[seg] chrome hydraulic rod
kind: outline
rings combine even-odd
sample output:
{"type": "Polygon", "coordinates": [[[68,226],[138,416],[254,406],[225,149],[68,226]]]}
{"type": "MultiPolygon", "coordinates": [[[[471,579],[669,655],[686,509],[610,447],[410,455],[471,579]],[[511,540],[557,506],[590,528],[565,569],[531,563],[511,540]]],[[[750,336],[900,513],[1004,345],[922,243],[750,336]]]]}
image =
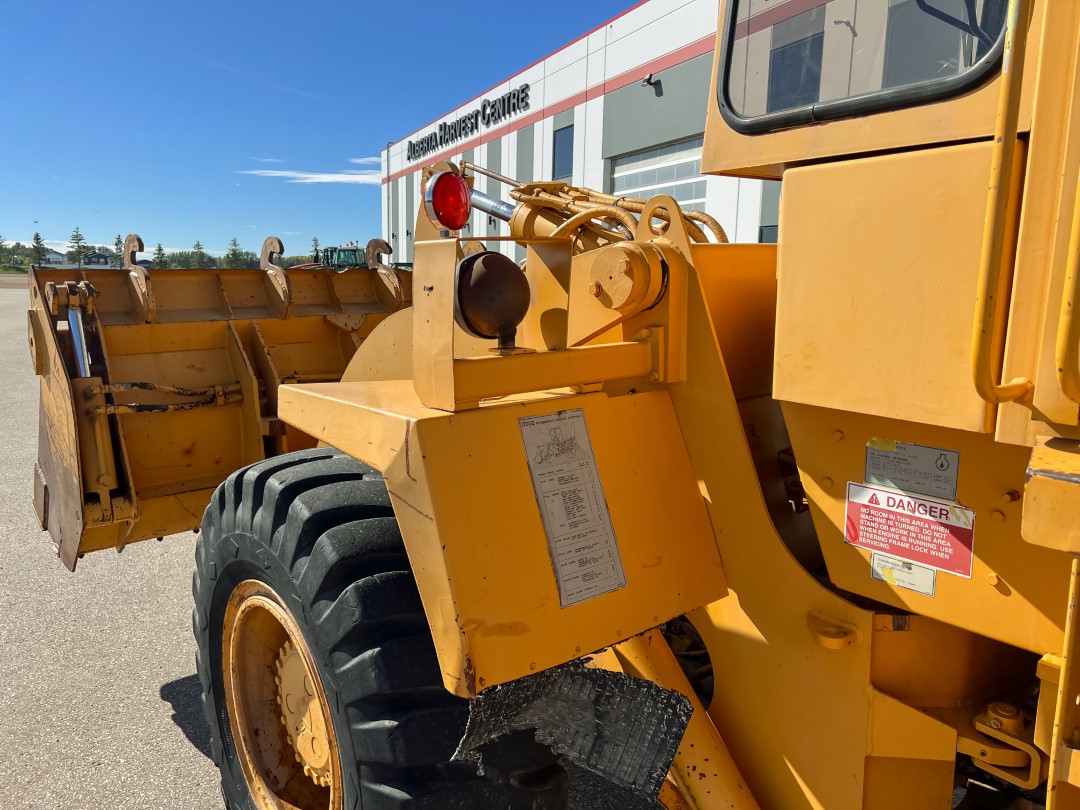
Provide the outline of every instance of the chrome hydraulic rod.
{"type": "Polygon", "coordinates": [[[473,208],[505,222],[509,222],[516,206],[514,204],[501,200],[493,198],[473,188],[471,191],[471,200],[473,208]]]}

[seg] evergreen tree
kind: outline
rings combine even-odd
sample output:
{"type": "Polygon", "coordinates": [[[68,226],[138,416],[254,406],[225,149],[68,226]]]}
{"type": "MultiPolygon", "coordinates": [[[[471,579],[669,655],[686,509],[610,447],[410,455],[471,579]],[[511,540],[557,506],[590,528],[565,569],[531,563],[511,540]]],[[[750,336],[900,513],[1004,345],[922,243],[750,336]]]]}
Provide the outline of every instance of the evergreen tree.
{"type": "Polygon", "coordinates": [[[319,262],[320,258],[320,250],[319,252],[320,245],[319,241],[317,237],[312,237],[312,262],[319,262]]]}
{"type": "Polygon", "coordinates": [[[46,255],[46,247],[42,238],[39,232],[34,232],[31,249],[33,257],[33,264],[40,265],[44,263],[46,255]]]}
{"type": "Polygon", "coordinates": [[[124,243],[120,234],[118,233],[114,241],[114,263],[117,268],[123,268],[125,259],[123,255],[123,247],[124,243]]]}
{"type": "Polygon", "coordinates": [[[163,269],[169,267],[168,257],[159,241],[153,255],[152,266],[156,269],[163,269]]]}
{"type": "Polygon", "coordinates": [[[81,233],[80,229],[76,226],[73,232],[69,238],[69,257],[75,261],[80,269],[88,250],[85,238],[81,233]]]}
{"type": "Polygon", "coordinates": [[[194,269],[202,269],[208,267],[209,258],[205,252],[201,242],[197,240],[193,246],[191,254],[191,267],[194,269]]]}
{"type": "Polygon", "coordinates": [[[229,242],[229,248],[224,258],[224,267],[232,269],[238,269],[243,267],[244,262],[243,251],[241,251],[238,241],[235,237],[229,242]]]}
{"type": "Polygon", "coordinates": [[[6,242],[3,236],[0,234],[0,266],[4,265],[4,259],[6,246],[6,242]]]}

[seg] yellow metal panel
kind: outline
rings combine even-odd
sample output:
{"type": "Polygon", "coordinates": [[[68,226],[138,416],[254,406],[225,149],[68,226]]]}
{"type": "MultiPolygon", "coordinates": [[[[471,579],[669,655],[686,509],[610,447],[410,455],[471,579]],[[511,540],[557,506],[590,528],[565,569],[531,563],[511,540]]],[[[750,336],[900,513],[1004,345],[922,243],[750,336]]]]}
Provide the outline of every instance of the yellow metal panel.
{"type": "Polygon", "coordinates": [[[651,368],[651,352],[649,344],[628,342],[569,348],[563,351],[528,353],[503,357],[493,356],[455,359],[454,363],[455,393],[459,400],[479,400],[484,398],[568,386],[582,385],[611,379],[644,378],[651,368]]]}
{"type": "Polygon", "coordinates": [[[784,413],[831,579],[840,588],[1041,654],[1060,651],[1067,599],[1068,565],[1064,556],[1022,541],[1020,533],[1022,504],[1018,494],[1024,491],[1028,451],[1023,447],[998,444],[985,435],[785,403],[784,413]],[[863,481],[867,442],[878,437],[959,451],[958,502],[975,511],[972,578],[938,572],[934,597],[870,578],[869,551],[844,543],[846,481],[863,481]]]}
{"type": "Polygon", "coordinates": [[[953,707],[959,705],[985,704],[1029,685],[1036,666],[1036,655],[921,615],[880,614],[875,616],[871,676],[873,686],[890,695],[922,709],[953,707]]]}
{"type": "MultiPolygon", "coordinates": [[[[412,324],[415,308],[408,307],[385,318],[359,346],[341,377],[341,381],[409,380],[412,371],[412,324]]],[[[455,353],[457,357],[484,356],[495,341],[477,338],[455,327],[454,343],[455,353]]]]}
{"type": "Polygon", "coordinates": [[[45,312],[39,308],[41,295],[37,287],[32,285],[31,296],[35,304],[29,316],[34,325],[35,340],[42,340],[33,347],[45,362],[40,382],[40,394],[38,436],[38,465],[47,487],[47,505],[43,502],[45,523],[55,541],[60,558],[69,569],[74,570],[77,559],[79,541],[84,527],[82,479],[73,390],[65,369],[54,332],[45,321],[45,312]]]}
{"type": "Polygon", "coordinates": [[[1080,444],[1072,440],[1042,437],[1038,439],[1032,451],[1027,473],[1027,485],[1024,491],[1022,524],[1024,539],[1029,543],[1075,554],[1080,553],[1080,521],[1076,520],[1080,512],[1080,444]]]}
{"type": "Polygon", "coordinates": [[[128,537],[129,523],[115,523],[97,527],[87,527],[79,548],[80,553],[102,550],[126,545],[130,542],[162,537],[190,530],[201,522],[202,515],[213,494],[215,486],[202,489],[196,489],[158,497],[140,497],[139,502],[139,511],[136,529],[139,533],[133,540],[128,537]]]}
{"type": "Polygon", "coordinates": [[[602,393],[515,401],[454,414],[422,408],[410,383],[382,382],[282,387],[279,406],[282,419],[384,470],[435,638],[448,689],[467,695],[604,647],[722,596],[725,590],[719,555],[668,395],[662,391],[610,398],[602,393]],[[522,417],[553,413],[570,408],[583,409],[628,583],[626,587],[561,609],[546,538],[529,472],[518,421],[522,417]]]}
{"type": "Polygon", "coordinates": [[[693,262],[702,270],[698,275],[715,326],[717,339],[736,398],[741,399],[770,394],[772,387],[772,366],[776,296],[776,245],[727,244],[723,245],[696,245],[692,246],[693,262]]]}
{"type": "Polygon", "coordinates": [[[986,200],[984,191],[991,151],[989,144],[971,144],[915,153],[885,156],[799,169],[786,173],[782,205],[774,395],[781,400],[978,431],[988,430],[988,408],[972,386],[968,355],[974,312],[975,287],[986,200]],[[822,189],[828,189],[828,217],[821,216],[822,189]],[[942,176],[956,179],[942,186],[942,176]]]}

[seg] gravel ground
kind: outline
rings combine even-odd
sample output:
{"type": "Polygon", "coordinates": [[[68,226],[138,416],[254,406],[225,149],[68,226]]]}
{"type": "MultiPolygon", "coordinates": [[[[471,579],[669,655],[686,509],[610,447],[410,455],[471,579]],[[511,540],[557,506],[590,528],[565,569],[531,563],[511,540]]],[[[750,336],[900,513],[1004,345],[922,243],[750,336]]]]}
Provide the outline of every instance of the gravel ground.
{"type": "Polygon", "coordinates": [[[36,449],[38,384],[26,349],[26,278],[0,279],[0,414],[0,594],[0,806],[12,810],[149,810],[201,810],[221,807],[216,770],[207,756],[209,732],[198,705],[199,686],[194,671],[194,645],[190,625],[194,535],[187,534],[131,546],[120,555],[107,550],[86,556],[72,575],[53,553],[50,538],[39,530],[31,502],[31,478],[36,449]]]}

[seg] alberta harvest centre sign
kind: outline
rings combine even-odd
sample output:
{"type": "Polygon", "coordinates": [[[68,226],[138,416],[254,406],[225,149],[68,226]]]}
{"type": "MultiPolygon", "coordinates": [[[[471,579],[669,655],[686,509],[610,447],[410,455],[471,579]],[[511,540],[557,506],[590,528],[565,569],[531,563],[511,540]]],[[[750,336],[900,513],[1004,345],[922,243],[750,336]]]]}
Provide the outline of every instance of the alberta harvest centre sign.
{"type": "Polygon", "coordinates": [[[440,122],[435,130],[415,140],[407,141],[407,161],[415,161],[428,156],[463,139],[479,134],[482,128],[489,128],[529,109],[530,105],[529,95],[530,84],[522,84],[521,86],[493,99],[483,99],[479,107],[456,118],[440,122]]]}

